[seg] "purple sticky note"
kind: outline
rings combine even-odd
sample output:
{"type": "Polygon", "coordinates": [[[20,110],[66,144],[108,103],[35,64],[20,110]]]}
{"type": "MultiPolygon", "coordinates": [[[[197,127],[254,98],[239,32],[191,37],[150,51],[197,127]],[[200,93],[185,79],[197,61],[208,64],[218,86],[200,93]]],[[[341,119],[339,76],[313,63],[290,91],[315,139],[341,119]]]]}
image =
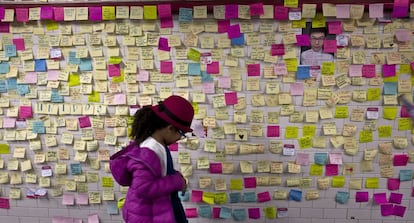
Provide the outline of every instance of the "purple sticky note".
{"type": "Polygon", "coordinates": [[[337,41],[335,40],[324,40],[323,51],[323,52],[330,53],[336,53],[337,51],[337,41]]]}
{"type": "Polygon", "coordinates": [[[0,209],[10,209],[10,207],[9,198],[0,198],[0,209]]]}
{"type": "Polygon", "coordinates": [[[91,127],[91,122],[89,116],[82,116],[78,118],[80,128],[84,128],[91,127]]]}
{"type": "Polygon", "coordinates": [[[16,47],[16,50],[19,51],[24,51],[25,49],[25,43],[23,38],[15,38],[17,39],[13,39],[13,43],[16,47]]]}
{"type": "Polygon", "coordinates": [[[264,14],[264,10],[263,3],[254,3],[249,5],[250,14],[251,16],[262,15],[264,14]]]}
{"type": "Polygon", "coordinates": [[[328,33],[331,34],[341,34],[342,32],[342,28],[341,30],[342,24],[341,26],[341,21],[331,21],[329,22],[328,23],[328,33]]]}
{"type": "Polygon", "coordinates": [[[260,76],[260,64],[248,64],[247,67],[247,72],[248,76],[260,76]]]}
{"type": "Polygon", "coordinates": [[[400,179],[398,178],[388,178],[387,181],[387,186],[388,190],[399,190],[400,186],[400,179]]]}
{"type": "Polygon", "coordinates": [[[283,56],[285,53],[285,48],[284,44],[272,44],[271,47],[271,55],[274,56],[283,56]]]}
{"type": "Polygon", "coordinates": [[[402,107],[401,105],[400,116],[402,118],[407,118],[411,117],[407,108],[404,104],[402,107]]]}
{"type": "Polygon", "coordinates": [[[120,69],[120,65],[118,64],[109,64],[107,67],[109,77],[120,76],[121,74],[120,69]]]}
{"type": "Polygon", "coordinates": [[[207,73],[210,74],[219,74],[219,63],[218,61],[214,61],[211,63],[206,65],[207,69],[207,73]]]}
{"type": "Polygon", "coordinates": [[[172,28],[174,27],[173,22],[172,16],[171,18],[161,18],[160,21],[160,27],[163,28],[172,28]]]}
{"type": "Polygon", "coordinates": [[[266,202],[271,200],[270,193],[267,191],[263,192],[257,194],[258,202],[266,202]]]}
{"type": "Polygon", "coordinates": [[[160,64],[160,71],[161,73],[170,74],[172,73],[173,69],[172,61],[161,61],[160,64]]]}
{"type": "Polygon", "coordinates": [[[257,187],[256,178],[257,177],[246,177],[242,180],[244,180],[244,187],[247,188],[255,188],[257,187]]]}
{"type": "Polygon", "coordinates": [[[238,103],[237,92],[226,92],[224,93],[225,99],[226,106],[227,105],[234,105],[238,103]]]}
{"type": "Polygon", "coordinates": [[[275,5],[274,8],[274,19],[277,20],[286,20],[288,19],[288,15],[289,11],[287,7],[281,6],[279,6],[275,5]]]}
{"type": "Polygon", "coordinates": [[[10,33],[10,23],[8,22],[1,22],[0,25],[0,33],[10,33]]]}
{"type": "Polygon", "coordinates": [[[394,154],[393,161],[393,165],[396,166],[406,166],[408,162],[409,156],[406,154],[394,154]]]}
{"type": "Polygon", "coordinates": [[[231,39],[237,38],[240,37],[241,34],[240,29],[240,25],[238,24],[234,24],[236,25],[230,25],[227,30],[228,34],[228,38],[231,39]]]}
{"type": "Polygon", "coordinates": [[[238,17],[238,5],[236,4],[227,4],[229,5],[225,5],[225,19],[237,19],[238,17]]]}
{"type": "Polygon", "coordinates": [[[228,28],[230,25],[230,20],[218,20],[217,23],[218,29],[218,33],[223,33],[227,32],[228,28]]]}
{"type": "Polygon", "coordinates": [[[381,215],[384,216],[388,216],[393,215],[394,211],[394,209],[393,204],[382,204],[381,207],[381,215]]]}
{"type": "Polygon", "coordinates": [[[89,14],[89,20],[92,21],[102,21],[102,8],[99,6],[92,6],[94,7],[90,7],[88,8],[89,14]]]}
{"type": "Polygon", "coordinates": [[[375,203],[380,205],[386,203],[388,203],[386,197],[386,193],[376,193],[373,195],[373,199],[375,203]]]}
{"type": "Polygon", "coordinates": [[[280,137],[280,126],[268,126],[267,129],[267,137],[280,137]]]}
{"type": "Polygon", "coordinates": [[[5,15],[5,8],[4,7],[0,7],[0,20],[4,19],[5,15]]]}
{"type": "Polygon", "coordinates": [[[406,207],[405,206],[395,205],[393,209],[393,215],[401,217],[404,217],[406,209],[406,207]]]}
{"type": "Polygon", "coordinates": [[[248,215],[250,219],[259,219],[260,217],[260,208],[248,208],[248,215]]]}
{"type": "Polygon", "coordinates": [[[376,65],[374,64],[366,64],[362,65],[362,77],[369,78],[377,77],[376,76],[376,65]]]}
{"type": "Polygon", "coordinates": [[[355,195],[356,202],[368,202],[369,198],[369,192],[356,192],[356,197],[355,195]]]}
{"type": "Polygon", "coordinates": [[[296,45],[299,46],[310,46],[310,38],[308,34],[300,34],[296,35],[296,37],[297,42],[296,45]]]}
{"type": "Polygon", "coordinates": [[[168,43],[168,39],[164,37],[160,37],[159,39],[158,48],[160,50],[166,51],[170,51],[170,48],[168,43]]]}
{"type": "Polygon", "coordinates": [[[196,190],[192,190],[191,193],[191,201],[196,203],[198,202],[202,202],[203,191],[196,190]]]}
{"type": "Polygon", "coordinates": [[[53,16],[54,16],[53,20],[56,21],[64,21],[64,8],[62,7],[54,7],[53,10],[53,16]]]}
{"type": "Polygon", "coordinates": [[[412,189],[411,197],[414,197],[414,186],[412,189]]]}
{"type": "Polygon", "coordinates": [[[40,15],[40,19],[43,20],[52,20],[53,18],[53,7],[49,6],[42,6],[41,8],[40,15]]]}
{"type": "Polygon", "coordinates": [[[19,22],[28,22],[29,20],[29,9],[27,8],[15,8],[16,20],[19,22]]]}
{"type": "Polygon", "coordinates": [[[393,64],[390,65],[386,64],[381,65],[383,66],[383,77],[391,77],[396,76],[396,66],[397,65],[393,64]]]}
{"type": "Polygon", "coordinates": [[[408,16],[408,13],[409,9],[408,5],[406,6],[400,6],[396,4],[394,4],[392,15],[393,18],[403,18],[408,16]]]}
{"type": "Polygon", "coordinates": [[[24,119],[28,118],[32,118],[33,117],[32,108],[31,106],[20,106],[19,109],[19,118],[24,118],[24,119]]]}
{"type": "Polygon", "coordinates": [[[220,218],[220,214],[221,208],[219,207],[213,207],[212,213],[212,217],[213,219],[217,219],[220,218]]]}
{"type": "Polygon", "coordinates": [[[210,163],[210,173],[216,173],[221,174],[222,172],[222,163],[210,163]]]}
{"type": "Polygon", "coordinates": [[[325,167],[326,176],[337,176],[338,174],[338,165],[336,164],[327,164],[325,167]]]}
{"type": "Polygon", "coordinates": [[[158,15],[160,19],[165,18],[170,18],[172,17],[171,10],[171,4],[160,4],[158,6],[157,5],[158,15]]]}
{"type": "Polygon", "coordinates": [[[401,204],[402,198],[403,198],[403,194],[399,193],[393,193],[393,191],[390,195],[388,203],[401,204]]]}

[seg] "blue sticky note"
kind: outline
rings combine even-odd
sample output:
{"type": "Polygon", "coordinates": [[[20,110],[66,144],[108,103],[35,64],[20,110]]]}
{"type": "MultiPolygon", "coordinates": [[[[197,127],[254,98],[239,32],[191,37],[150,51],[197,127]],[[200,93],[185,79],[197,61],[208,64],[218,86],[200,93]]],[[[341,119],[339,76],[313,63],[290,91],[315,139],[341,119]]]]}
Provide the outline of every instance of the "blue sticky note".
{"type": "Polygon", "coordinates": [[[314,163],[317,164],[321,165],[325,165],[327,160],[327,153],[315,153],[314,156],[314,163]]]}
{"type": "Polygon", "coordinates": [[[79,67],[80,71],[91,71],[93,70],[92,66],[92,62],[91,58],[82,58],[80,62],[80,63],[79,67]]]}
{"type": "Polygon", "coordinates": [[[7,87],[6,80],[0,80],[0,93],[6,93],[7,91],[7,87]]]}
{"type": "Polygon", "coordinates": [[[78,175],[82,174],[82,170],[81,165],[80,163],[71,163],[70,166],[70,170],[72,175],[78,175]]]}
{"type": "Polygon", "coordinates": [[[384,95],[396,95],[398,91],[398,83],[396,82],[385,82],[384,85],[383,89],[384,93],[384,95]]]}
{"type": "Polygon", "coordinates": [[[210,82],[214,81],[213,77],[205,71],[203,71],[201,72],[202,82],[210,82]]]}
{"type": "Polygon", "coordinates": [[[119,210],[117,206],[117,202],[115,201],[108,201],[107,204],[107,213],[111,215],[117,215],[119,214],[119,210]]]}
{"type": "Polygon", "coordinates": [[[190,8],[179,8],[179,22],[191,22],[193,19],[193,10],[190,8]]]}
{"type": "Polygon", "coordinates": [[[15,57],[17,56],[17,52],[16,47],[15,45],[4,45],[4,51],[5,57],[15,57]]]}
{"type": "Polygon", "coordinates": [[[310,77],[310,66],[299,66],[297,67],[296,78],[300,80],[311,78],[310,77]]]}
{"type": "Polygon", "coordinates": [[[42,134],[46,133],[46,129],[43,121],[34,121],[32,127],[32,132],[34,133],[38,133],[42,134]]]}
{"type": "Polygon", "coordinates": [[[230,208],[225,207],[221,207],[219,217],[225,219],[230,219],[232,216],[232,209],[230,208]]]}
{"type": "Polygon", "coordinates": [[[3,62],[5,61],[1,62],[0,63],[0,74],[5,74],[9,73],[10,69],[10,66],[8,62],[3,62]]]}
{"type": "Polygon", "coordinates": [[[36,59],[35,62],[35,71],[38,72],[45,72],[47,71],[46,64],[46,60],[44,59],[36,59]]]}
{"type": "Polygon", "coordinates": [[[8,78],[7,81],[7,89],[10,90],[16,90],[17,88],[17,78],[8,78]]]}
{"type": "Polygon", "coordinates": [[[51,95],[51,102],[54,103],[63,103],[64,101],[64,97],[59,94],[58,90],[54,89],[53,88],[51,95]]]}
{"type": "Polygon", "coordinates": [[[289,195],[289,200],[293,200],[299,202],[301,201],[302,197],[302,191],[298,190],[290,190],[289,195]]]}
{"type": "Polygon", "coordinates": [[[247,219],[247,213],[245,209],[237,209],[233,210],[233,217],[235,221],[243,221],[247,219]]]}
{"type": "Polygon", "coordinates": [[[189,63],[188,66],[188,74],[191,75],[200,75],[201,73],[201,68],[200,63],[189,63]]]}
{"type": "Polygon", "coordinates": [[[229,195],[230,199],[230,203],[237,203],[241,202],[241,199],[242,197],[240,192],[233,192],[235,193],[230,193],[229,195]]]}
{"type": "Polygon", "coordinates": [[[231,39],[231,45],[243,45],[245,44],[245,40],[244,35],[245,34],[241,33],[240,37],[235,38],[231,39]]]}
{"type": "Polygon", "coordinates": [[[211,218],[212,216],[212,210],[210,206],[208,205],[201,205],[200,207],[199,205],[198,212],[199,216],[206,218],[211,218]]]}
{"type": "Polygon", "coordinates": [[[400,182],[401,181],[411,181],[413,178],[413,174],[412,170],[400,170],[399,175],[400,182]]]}
{"type": "Polygon", "coordinates": [[[181,201],[189,201],[189,191],[185,191],[184,195],[182,192],[179,192],[178,195],[181,201]]]}
{"type": "Polygon", "coordinates": [[[25,95],[26,94],[30,93],[29,85],[27,84],[18,84],[17,87],[17,93],[21,96],[25,95]]]}
{"type": "Polygon", "coordinates": [[[246,202],[256,202],[257,200],[256,192],[245,192],[243,195],[243,201],[246,202]]]}
{"type": "Polygon", "coordinates": [[[348,202],[349,198],[349,192],[339,191],[336,194],[336,195],[335,199],[337,203],[342,204],[346,204],[348,202]]]}
{"type": "Polygon", "coordinates": [[[68,63],[71,64],[76,64],[80,65],[81,64],[81,60],[80,58],[76,58],[76,52],[72,51],[70,53],[69,51],[68,58],[68,63]]]}

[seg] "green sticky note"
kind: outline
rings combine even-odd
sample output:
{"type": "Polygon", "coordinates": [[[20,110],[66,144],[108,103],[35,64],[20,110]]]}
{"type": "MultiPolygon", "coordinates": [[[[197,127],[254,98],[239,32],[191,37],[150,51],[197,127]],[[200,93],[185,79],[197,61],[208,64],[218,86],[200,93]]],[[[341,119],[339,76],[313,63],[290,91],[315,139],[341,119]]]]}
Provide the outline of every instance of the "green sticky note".
{"type": "Polygon", "coordinates": [[[298,141],[300,149],[303,149],[312,148],[312,137],[310,136],[305,136],[303,137],[298,139],[298,141]]]}
{"type": "Polygon", "coordinates": [[[89,95],[88,96],[88,102],[100,102],[100,93],[95,91],[91,91],[93,92],[89,95]]]}
{"type": "Polygon", "coordinates": [[[115,6],[102,6],[102,20],[115,20],[116,16],[115,15],[115,6]]]}
{"type": "Polygon", "coordinates": [[[10,148],[8,144],[0,144],[0,154],[10,154],[10,148]]]}
{"type": "Polygon", "coordinates": [[[379,88],[369,88],[367,91],[367,100],[370,101],[376,101],[380,100],[381,96],[381,89],[379,88]]]}
{"type": "Polygon", "coordinates": [[[291,59],[286,59],[284,60],[286,65],[287,71],[292,72],[296,72],[297,70],[298,65],[298,61],[297,58],[289,58],[291,59]]]}
{"type": "Polygon", "coordinates": [[[208,204],[212,205],[214,204],[215,194],[212,192],[203,192],[202,199],[202,201],[208,204]]]}
{"type": "Polygon", "coordinates": [[[398,130],[401,131],[410,130],[412,129],[412,125],[411,120],[410,118],[399,118],[398,121],[398,130]]]}
{"type": "Polygon", "coordinates": [[[187,54],[187,58],[193,61],[197,62],[201,61],[200,60],[201,53],[198,51],[192,48],[190,48],[187,54]]]}
{"type": "Polygon", "coordinates": [[[275,207],[271,206],[269,207],[267,207],[264,209],[265,213],[265,217],[269,219],[275,219],[276,217],[276,211],[275,207]]]}
{"type": "Polygon", "coordinates": [[[312,20],[312,28],[322,28],[326,27],[326,22],[325,18],[322,13],[316,13],[315,17],[312,20]]]}
{"type": "Polygon", "coordinates": [[[304,136],[308,136],[312,137],[315,136],[316,132],[316,128],[315,125],[304,125],[302,128],[302,135],[304,136]]]}
{"type": "Polygon", "coordinates": [[[323,165],[315,164],[311,164],[310,169],[310,175],[313,176],[322,176],[323,172],[323,165]]]}
{"type": "Polygon", "coordinates": [[[120,73],[120,76],[116,76],[112,77],[112,82],[115,83],[122,83],[124,80],[124,76],[125,78],[124,74],[124,70],[122,69],[120,73]]]}
{"type": "Polygon", "coordinates": [[[227,194],[224,192],[219,192],[221,193],[216,193],[214,199],[215,203],[218,204],[225,204],[227,201],[227,194]]]}
{"type": "Polygon", "coordinates": [[[75,86],[79,86],[80,84],[80,76],[78,74],[72,73],[74,74],[70,74],[69,77],[69,84],[68,82],[69,87],[75,86]]]}
{"type": "Polygon", "coordinates": [[[332,179],[332,187],[339,188],[340,188],[344,187],[345,183],[345,177],[343,176],[333,176],[332,179]]]}
{"type": "Polygon", "coordinates": [[[102,187],[106,187],[111,188],[113,187],[113,178],[111,177],[107,177],[103,176],[101,180],[102,181],[101,184],[102,182],[102,187]]]}
{"type": "Polygon", "coordinates": [[[285,138],[296,139],[298,136],[298,127],[296,126],[288,126],[286,127],[285,138]]]}
{"type": "Polygon", "coordinates": [[[111,56],[108,63],[111,64],[120,64],[122,61],[122,57],[115,56],[111,56]]]}
{"type": "Polygon", "coordinates": [[[298,0],[284,0],[284,6],[290,8],[298,8],[298,0]]]}
{"type": "Polygon", "coordinates": [[[371,189],[377,189],[379,186],[379,179],[375,177],[373,178],[366,178],[365,187],[371,189]]]}
{"type": "Polygon", "coordinates": [[[383,117],[384,119],[393,120],[396,118],[397,114],[397,107],[391,106],[393,107],[388,106],[387,107],[383,107],[383,117]]]}
{"type": "Polygon", "coordinates": [[[335,118],[348,118],[349,111],[348,110],[348,106],[338,106],[336,107],[335,108],[335,118]]]}
{"type": "Polygon", "coordinates": [[[242,179],[231,179],[230,182],[230,190],[242,190],[243,188],[243,183],[242,179]]]}
{"type": "Polygon", "coordinates": [[[47,31],[49,31],[58,30],[59,28],[58,23],[54,21],[48,20],[46,20],[46,27],[47,31]]]}
{"type": "Polygon", "coordinates": [[[334,75],[335,69],[335,63],[333,62],[322,62],[322,66],[321,73],[323,75],[334,75]]]}
{"type": "Polygon", "coordinates": [[[153,5],[145,5],[143,9],[144,13],[143,16],[145,20],[153,20],[157,19],[157,6],[153,5]]]}
{"type": "Polygon", "coordinates": [[[392,135],[392,126],[379,126],[378,129],[378,137],[381,138],[390,138],[392,135]]]}
{"type": "Polygon", "coordinates": [[[360,143],[363,143],[372,142],[373,139],[372,132],[373,131],[363,130],[361,131],[360,132],[359,139],[360,143]]]}

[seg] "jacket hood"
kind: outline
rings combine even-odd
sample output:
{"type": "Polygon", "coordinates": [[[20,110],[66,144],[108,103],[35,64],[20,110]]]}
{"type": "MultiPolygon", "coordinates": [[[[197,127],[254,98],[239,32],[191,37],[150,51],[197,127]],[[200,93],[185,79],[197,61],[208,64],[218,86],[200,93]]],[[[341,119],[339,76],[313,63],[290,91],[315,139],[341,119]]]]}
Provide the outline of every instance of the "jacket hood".
{"type": "Polygon", "coordinates": [[[128,171],[128,163],[129,157],[127,153],[132,151],[133,149],[137,149],[137,145],[133,142],[131,142],[128,146],[114,154],[110,157],[110,164],[109,162],[111,172],[113,177],[117,183],[123,186],[130,186],[132,181],[132,173],[128,171]]]}

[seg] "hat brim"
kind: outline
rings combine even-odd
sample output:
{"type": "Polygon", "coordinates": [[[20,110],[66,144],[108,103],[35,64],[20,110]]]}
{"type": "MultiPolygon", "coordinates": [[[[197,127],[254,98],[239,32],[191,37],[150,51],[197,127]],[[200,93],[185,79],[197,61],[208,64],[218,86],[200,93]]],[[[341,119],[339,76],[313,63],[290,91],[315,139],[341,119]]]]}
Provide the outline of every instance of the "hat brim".
{"type": "Polygon", "coordinates": [[[154,106],[151,106],[151,108],[153,111],[157,116],[173,126],[184,132],[193,132],[193,129],[188,126],[181,124],[175,121],[171,118],[164,112],[160,112],[158,108],[158,105],[154,106]]]}

